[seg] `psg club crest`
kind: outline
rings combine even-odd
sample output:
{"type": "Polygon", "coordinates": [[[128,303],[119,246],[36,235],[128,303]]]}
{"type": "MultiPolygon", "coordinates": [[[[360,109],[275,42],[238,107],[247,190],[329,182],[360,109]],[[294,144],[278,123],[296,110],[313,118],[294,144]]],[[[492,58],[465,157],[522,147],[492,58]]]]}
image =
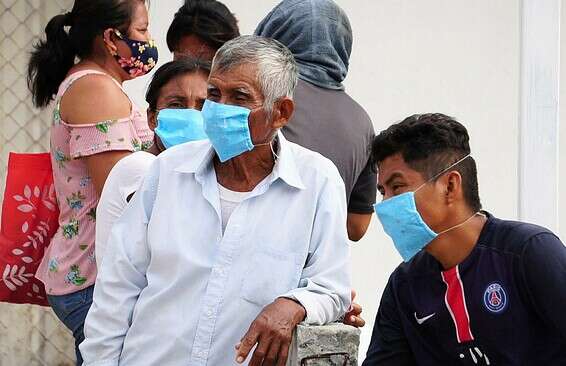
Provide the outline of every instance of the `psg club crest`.
{"type": "Polygon", "coordinates": [[[496,283],[491,283],[486,289],[484,293],[484,305],[490,312],[495,313],[500,313],[506,308],[507,302],[507,297],[506,293],[504,289],[500,284],[496,283]]]}

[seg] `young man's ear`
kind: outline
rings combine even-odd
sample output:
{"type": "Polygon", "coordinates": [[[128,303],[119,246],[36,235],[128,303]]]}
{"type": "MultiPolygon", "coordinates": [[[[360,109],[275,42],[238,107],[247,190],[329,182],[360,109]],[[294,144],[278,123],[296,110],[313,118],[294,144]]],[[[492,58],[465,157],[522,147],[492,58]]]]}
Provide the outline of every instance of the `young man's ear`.
{"type": "Polygon", "coordinates": [[[146,114],[147,112],[147,118],[148,124],[150,128],[152,131],[156,129],[157,127],[157,112],[152,109],[153,108],[148,108],[146,114]]]}
{"type": "Polygon", "coordinates": [[[446,200],[447,204],[452,204],[458,199],[463,196],[462,178],[459,172],[455,171],[452,171],[446,175],[446,200]]]}
{"type": "Polygon", "coordinates": [[[274,103],[272,115],[273,127],[275,129],[279,129],[285,126],[290,120],[294,111],[294,104],[293,100],[287,97],[285,97],[274,103]]]}

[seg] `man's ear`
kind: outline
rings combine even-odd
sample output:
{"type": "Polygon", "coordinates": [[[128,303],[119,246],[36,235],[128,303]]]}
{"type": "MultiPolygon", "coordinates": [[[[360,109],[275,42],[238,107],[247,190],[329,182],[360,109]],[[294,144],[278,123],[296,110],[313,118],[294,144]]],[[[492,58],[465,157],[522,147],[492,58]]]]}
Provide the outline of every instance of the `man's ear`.
{"type": "Polygon", "coordinates": [[[274,106],[272,114],[272,123],[273,123],[272,127],[275,129],[279,129],[285,126],[290,120],[294,111],[294,104],[293,100],[287,97],[284,97],[274,103],[274,106]]]}
{"type": "Polygon", "coordinates": [[[153,108],[148,108],[146,114],[147,112],[147,118],[148,124],[150,128],[152,131],[156,129],[157,127],[157,112],[152,109],[153,108]]]}
{"type": "Polygon", "coordinates": [[[457,171],[450,171],[446,176],[446,189],[445,187],[446,203],[449,205],[463,198],[462,178],[461,174],[457,171]]]}
{"type": "Polygon", "coordinates": [[[117,51],[116,38],[115,31],[111,28],[107,28],[103,33],[103,40],[105,45],[107,49],[110,53],[112,55],[116,55],[117,51]]]}

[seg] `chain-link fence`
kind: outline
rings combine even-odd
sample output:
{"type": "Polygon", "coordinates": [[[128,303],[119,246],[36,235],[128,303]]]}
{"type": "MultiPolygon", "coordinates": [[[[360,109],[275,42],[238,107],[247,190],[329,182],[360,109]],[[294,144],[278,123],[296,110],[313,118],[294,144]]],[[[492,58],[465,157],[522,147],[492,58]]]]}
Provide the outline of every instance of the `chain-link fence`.
{"type": "MultiPolygon", "coordinates": [[[[4,193],[4,188],[8,154],[10,151],[25,152],[39,152],[48,151],[51,108],[41,112],[34,108],[26,83],[26,72],[28,59],[32,44],[43,34],[44,27],[52,16],[71,9],[73,0],[0,0],[0,192],[4,193]]],[[[65,366],[74,364],[74,342],[69,332],[60,323],[51,310],[35,306],[0,304],[0,366],[65,366]]]]}

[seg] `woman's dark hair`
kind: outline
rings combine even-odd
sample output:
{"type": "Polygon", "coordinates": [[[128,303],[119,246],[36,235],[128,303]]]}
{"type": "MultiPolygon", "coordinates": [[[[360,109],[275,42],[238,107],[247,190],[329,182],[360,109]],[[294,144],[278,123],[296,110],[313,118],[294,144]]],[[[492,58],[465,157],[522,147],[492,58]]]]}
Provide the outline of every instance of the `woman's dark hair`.
{"type": "Polygon", "coordinates": [[[71,12],[53,17],[48,23],[45,29],[46,39],[35,43],[28,65],[28,86],[32,94],[34,105],[41,108],[45,107],[50,103],[57,91],[59,86],[75,62],[76,57],[83,59],[90,56],[93,51],[93,42],[96,36],[101,35],[107,28],[114,28],[126,35],[130,25],[135,3],[145,1],[141,0],[75,0],[73,8],[71,12]]]}
{"type": "MultiPolygon", "coordinates": [[[[371,150],[371,164],[377,171],[377,165],[387,158],[396,154],[400,154],[407,165],[421,174],[426,179],[432,179],[444,169],[470,154],[469,137],[467,130],[464,126],[453,118],[439,113],[432,114],[419,114],[411,116],[401,122],[391,126],[374,138],[371,150]]],[[[462,187],[465,199],[470,208],[477,213],[481,208],[479,194],[476,163],[472,157],[468,157],[451,169],[459,172],[462,178],[462,187]]]]}
{"type": "Polygon", "coordinates": [[[210,71],[210,63],[196,59],[187,57],[177,60],[168,62],[157,69],[153,76],[146,93],[146,101],[149,105],[149,109],[155,111],[157,108],[157,101],[162,88],[171,80],[181,75],[193,72],[202,71],[209,75],[210,71]]]}
{"type": "Polygon", "coordinates": [[[236,18],[224,4],[215,0],[185,0],[185,4],[181,7],[175,15],[173,21],[168,30],[166,38],[168,47],[171,52],[176,51],[182,38],[193,34],[210,47],[216,50],[229,40],[236,38],[240,35],[236,18]]]}

